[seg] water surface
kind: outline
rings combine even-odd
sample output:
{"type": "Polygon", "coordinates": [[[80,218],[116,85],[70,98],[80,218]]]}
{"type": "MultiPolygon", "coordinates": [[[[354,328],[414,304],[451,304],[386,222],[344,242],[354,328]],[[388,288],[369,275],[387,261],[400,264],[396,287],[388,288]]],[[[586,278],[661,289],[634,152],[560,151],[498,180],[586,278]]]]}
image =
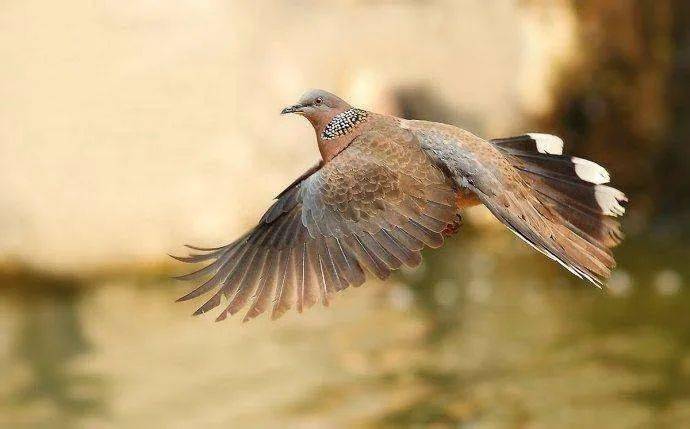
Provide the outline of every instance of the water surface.
{"type": "Polygon", "coordinates": [[[573,278],[505,234],[467,232],[442,250],[426,254],[422,269],[401,274],[386,284],[374,282],[341,294],[328,309],[316,307],[301,315],[290,313],[274,324],[264,317],[244,325],[238,320],[215,324],[212,317],[190,318],[194,305],[172,302],[186,290],[185,285],[155,277],[113,276],[86,281],[41,277],[4,280],[0,300],[0,427],[307,427],[470,427],[475,428],[678,427],[690,425],[690,297],[684,285],[687,280],[687,250],[631,241],[618,251],[621,268],[603,293],[573,278]]]}

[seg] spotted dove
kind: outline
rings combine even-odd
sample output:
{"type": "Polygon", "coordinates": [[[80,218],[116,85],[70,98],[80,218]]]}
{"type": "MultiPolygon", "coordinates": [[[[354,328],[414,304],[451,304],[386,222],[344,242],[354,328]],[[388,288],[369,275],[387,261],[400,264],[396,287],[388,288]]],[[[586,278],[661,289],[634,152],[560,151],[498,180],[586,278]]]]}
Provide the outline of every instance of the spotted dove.
{"type": "Polygon", "coordinates": [[[220,306],[224,296],[228,302],[216,320],[222,320],[248,306],[245,322],[270,309],[273,320],[294,306],[299,312],[320,301],[326,306],[337,291],[364,284],[368,272],[383,280],[401,266],[415,267],[421,263],[420,251],[425,247],[438,248],[459,227],[461,208],[481,204],[518,237],[577,276],[600,287],[616,264],[610,249],[622,241],[621,225],[615,218],[624,213],[625,194],[609,186],[609,172],[594,162],[562,154],[563,140],[548,134],[530,134],[488,141],[451,125],[386,116],[355,108],[331,93],[314,89],[303,95],[298,103],[281,111],[304,116],[313,125],[322,160],[283,190],[255,227],[231,244],[215,248],[191,248],[201,252],[176,259],[192,263],[207,261],[209,265],[179,278],[186,280],[207,279],[199,286],[179,300],[185,301],[211,292],[210,298],[194,313],[198,315],[220,306]]]}

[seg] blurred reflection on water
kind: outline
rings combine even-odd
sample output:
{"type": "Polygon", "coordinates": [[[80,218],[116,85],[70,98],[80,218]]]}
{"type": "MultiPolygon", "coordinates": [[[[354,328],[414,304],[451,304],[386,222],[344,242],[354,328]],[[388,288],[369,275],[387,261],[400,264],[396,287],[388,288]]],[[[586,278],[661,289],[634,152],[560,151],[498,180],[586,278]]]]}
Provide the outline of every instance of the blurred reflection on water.
{"type": "Polygon", "coordinates": [[[688,250],[629,243],[619,251],[621,268],[606,295],[571,278],[505,234],[482,234],[466,231],[448,247],[427,255],[422,270],[403,273],[392,282],[346,291],[329,310],[314,309],[302,315],[289,314],[275,324],[263,319],[244,325],[237,320],[219,324],[188,317],[193,307],[172,303],[185,287],[168,281],[137,278],[95,280],[87,284],[74,280],[48,281],[42,278],[7,281],[0,293],[0,426],[101,427],[196,427],[424,427],[433,422],[439,427],[649,427],[652,423],[673,427],[690,425],[690,295],[686,289],[688,250]]]}

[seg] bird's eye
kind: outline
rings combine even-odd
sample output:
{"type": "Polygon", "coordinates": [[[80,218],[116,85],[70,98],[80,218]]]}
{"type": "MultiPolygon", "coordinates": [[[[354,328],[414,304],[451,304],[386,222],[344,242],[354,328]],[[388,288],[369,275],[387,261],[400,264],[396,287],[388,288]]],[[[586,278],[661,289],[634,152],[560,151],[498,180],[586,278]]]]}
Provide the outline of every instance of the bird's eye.
{"type": "Polygon", "coordinates": [[[322,97],[318,97],[314,100],[314,104],[317,105],[319,105],[323,103],[323,101],[322,97]]]}

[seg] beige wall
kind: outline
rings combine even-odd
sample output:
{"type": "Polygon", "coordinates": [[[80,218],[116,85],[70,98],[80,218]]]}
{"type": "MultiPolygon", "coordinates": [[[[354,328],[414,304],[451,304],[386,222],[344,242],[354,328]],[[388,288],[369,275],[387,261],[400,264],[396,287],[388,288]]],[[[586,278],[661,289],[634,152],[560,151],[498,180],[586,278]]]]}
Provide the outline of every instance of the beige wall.
{"type": "Polygon", "coordinates": [[[279,117],[278,111],[310,87],[330,89],[364,108],[390,110],[387,94],[399,86],[422,85],[446,104],[480,118],[481,130],[491,136],[521,129],[525,112],[544,108],[555,63],[571,49],[568,12],[554,2],[525,10],[518,1],[308,1],[272,2],[196,0],[169,2],[150,0],[43,1],[5,0],[0,6],[0,205],[0,257],[45,267],[70,270],[159,259],[167,252],[179,252],[182,242],[211,245],[230,240],[253,222],[279,190],[318,158],[311,130],[300,118],[279,117]]]}

